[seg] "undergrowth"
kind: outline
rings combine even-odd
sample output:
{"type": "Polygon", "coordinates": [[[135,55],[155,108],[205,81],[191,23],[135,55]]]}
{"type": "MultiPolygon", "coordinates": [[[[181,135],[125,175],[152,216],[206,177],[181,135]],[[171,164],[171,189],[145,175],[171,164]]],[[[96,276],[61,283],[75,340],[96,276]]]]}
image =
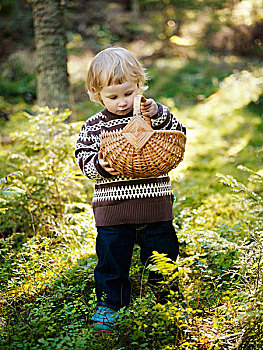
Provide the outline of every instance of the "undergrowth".
{"type": "MultiPolygon", "coordinates": [[[[171,292],[170,302],[164,306],[156,304],[153,292],[146,283],[148,271],[139,263],[139,248],[135,247],[131,275],[133,290],[133,298],[129,307],[121,310],[120,323],[114,335],[107,335],[102,338],[92,333],[90,319],[95,307],[93,272],[96,263],[95,250],[95,230],[90,203],[94,184],[82,176],[74,160],[74,146],[81,123],[64,123],[70,112],[58,114],[56,110],[41,109],[33,113],[22,113],[13,109],[13,114],[1,129],[1,135],[10,137],[13,143],[0,148],[0,160],[5,166],[1,171],[1,179],[10,173],[21,174],[18,178],[9,177],[1,182],[0,195],[0,261],[1,265],[0,278],[1,289],[0,300],[0,349],[7,349],[178,349],[227,349],[258,350],[262,348],[262,284],[263,280],[262,267],[262,100],[262,81],[260,68],[253,67],[249,71],[236,72],[224,78],[224,72],[218,76],[217,91],[214,84],[207,87],[207,95],[200,103],[177,110],[175,100],[168,94],[159,94],[160,101],[168,106],[188,128],[187,148],[184,162],[171,174],[172,184],[176,200],[174,204],[175,224],[180,244],[180,255],[177,262],[171,262],[164,256],[154,253],[154,264],[148,267],[162,272],[167,286],[176,278],[185,297],[184,307],[171,292]],[[14,133],[14,125],[20,125],[14,133]]],[[[184,81],[188,90],[193,82],[189,79],[184,81]]],[[[12,108],[1,99],[2,106],[12,108]]],[[[189,66],[185,74],[191,74],[189,66]]]]}

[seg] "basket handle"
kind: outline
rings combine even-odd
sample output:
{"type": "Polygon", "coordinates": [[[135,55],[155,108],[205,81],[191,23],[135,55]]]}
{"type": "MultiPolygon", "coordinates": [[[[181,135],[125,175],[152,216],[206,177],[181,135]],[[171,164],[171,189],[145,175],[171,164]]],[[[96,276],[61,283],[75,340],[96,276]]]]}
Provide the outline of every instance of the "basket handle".
{"type": "MultiPolygon", "coordinates": [[[[142,115],[141,110],[141,102],[145,102],[146,100],[146,98],[142,95],[136,95],[134,99],[134,115],[136,116],[140,116],[142,115]]],[[[144,117],[144,118],[147,123],[147,124],[151,126],[151,122],[150,117],[144,117]]]]}

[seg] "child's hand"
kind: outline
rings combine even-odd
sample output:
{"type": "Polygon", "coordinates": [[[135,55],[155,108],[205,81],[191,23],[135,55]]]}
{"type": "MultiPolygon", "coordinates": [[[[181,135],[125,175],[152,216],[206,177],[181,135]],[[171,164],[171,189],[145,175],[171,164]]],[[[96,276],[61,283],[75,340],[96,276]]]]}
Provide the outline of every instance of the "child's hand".
{"type": "Polygon", "coordinates": [[[147,99],[143,102],[141,102],[141,112],[143,116],[147,117],[151,117],[157,114],[158,110],[158,108],[156,103],[153,99],[149,98],[151,99],[147,99]]]}
{"type": "Polygon", "coordinates": [[[98,160],[101,167],[105,170],[112,175],[120,175],[120,173],[114,169],[110,167],[108,162],[103,159],[102,153],[100,150],[98,153],[98,160]]]}

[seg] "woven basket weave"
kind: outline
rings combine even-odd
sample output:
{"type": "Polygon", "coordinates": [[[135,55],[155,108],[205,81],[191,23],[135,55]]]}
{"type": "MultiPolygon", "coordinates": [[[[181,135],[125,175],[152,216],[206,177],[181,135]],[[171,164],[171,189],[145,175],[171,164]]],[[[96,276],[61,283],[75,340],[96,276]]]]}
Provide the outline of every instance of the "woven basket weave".
{"type": "Polygon", "coordinates": [[[101,133],[101,144],[100,148],[104,159],[108,162],[110,166],[125,176],[135,178],[143,178],[154,177],[166,174],[171,170],[177,167],[179,163],[183,160],[185,149],[186,137],[181,131],[159,130],[152,130],[150,118],[143,119],[140,112],[140,106],[142,99],[145,100],[144,96],[136,95],[134,102],[134,115],[130,122],[120,131],[101,133]]]}

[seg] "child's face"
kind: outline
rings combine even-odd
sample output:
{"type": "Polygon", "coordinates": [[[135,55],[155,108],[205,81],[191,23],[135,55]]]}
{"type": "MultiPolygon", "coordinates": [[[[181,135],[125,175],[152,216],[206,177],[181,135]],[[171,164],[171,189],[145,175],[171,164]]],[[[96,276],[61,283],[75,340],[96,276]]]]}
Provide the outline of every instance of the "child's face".
{"type": "Polygon", "coordinates": [[[130,112],[133,108],[134,97],[135,97],[138,91],[137,83],[132,82],[125,82],[119,85],[115,85],[105,86],[100,92],[100,96],[103,103],[106,108],[112,113],[119,115],[124,115],[130,112]]]}

